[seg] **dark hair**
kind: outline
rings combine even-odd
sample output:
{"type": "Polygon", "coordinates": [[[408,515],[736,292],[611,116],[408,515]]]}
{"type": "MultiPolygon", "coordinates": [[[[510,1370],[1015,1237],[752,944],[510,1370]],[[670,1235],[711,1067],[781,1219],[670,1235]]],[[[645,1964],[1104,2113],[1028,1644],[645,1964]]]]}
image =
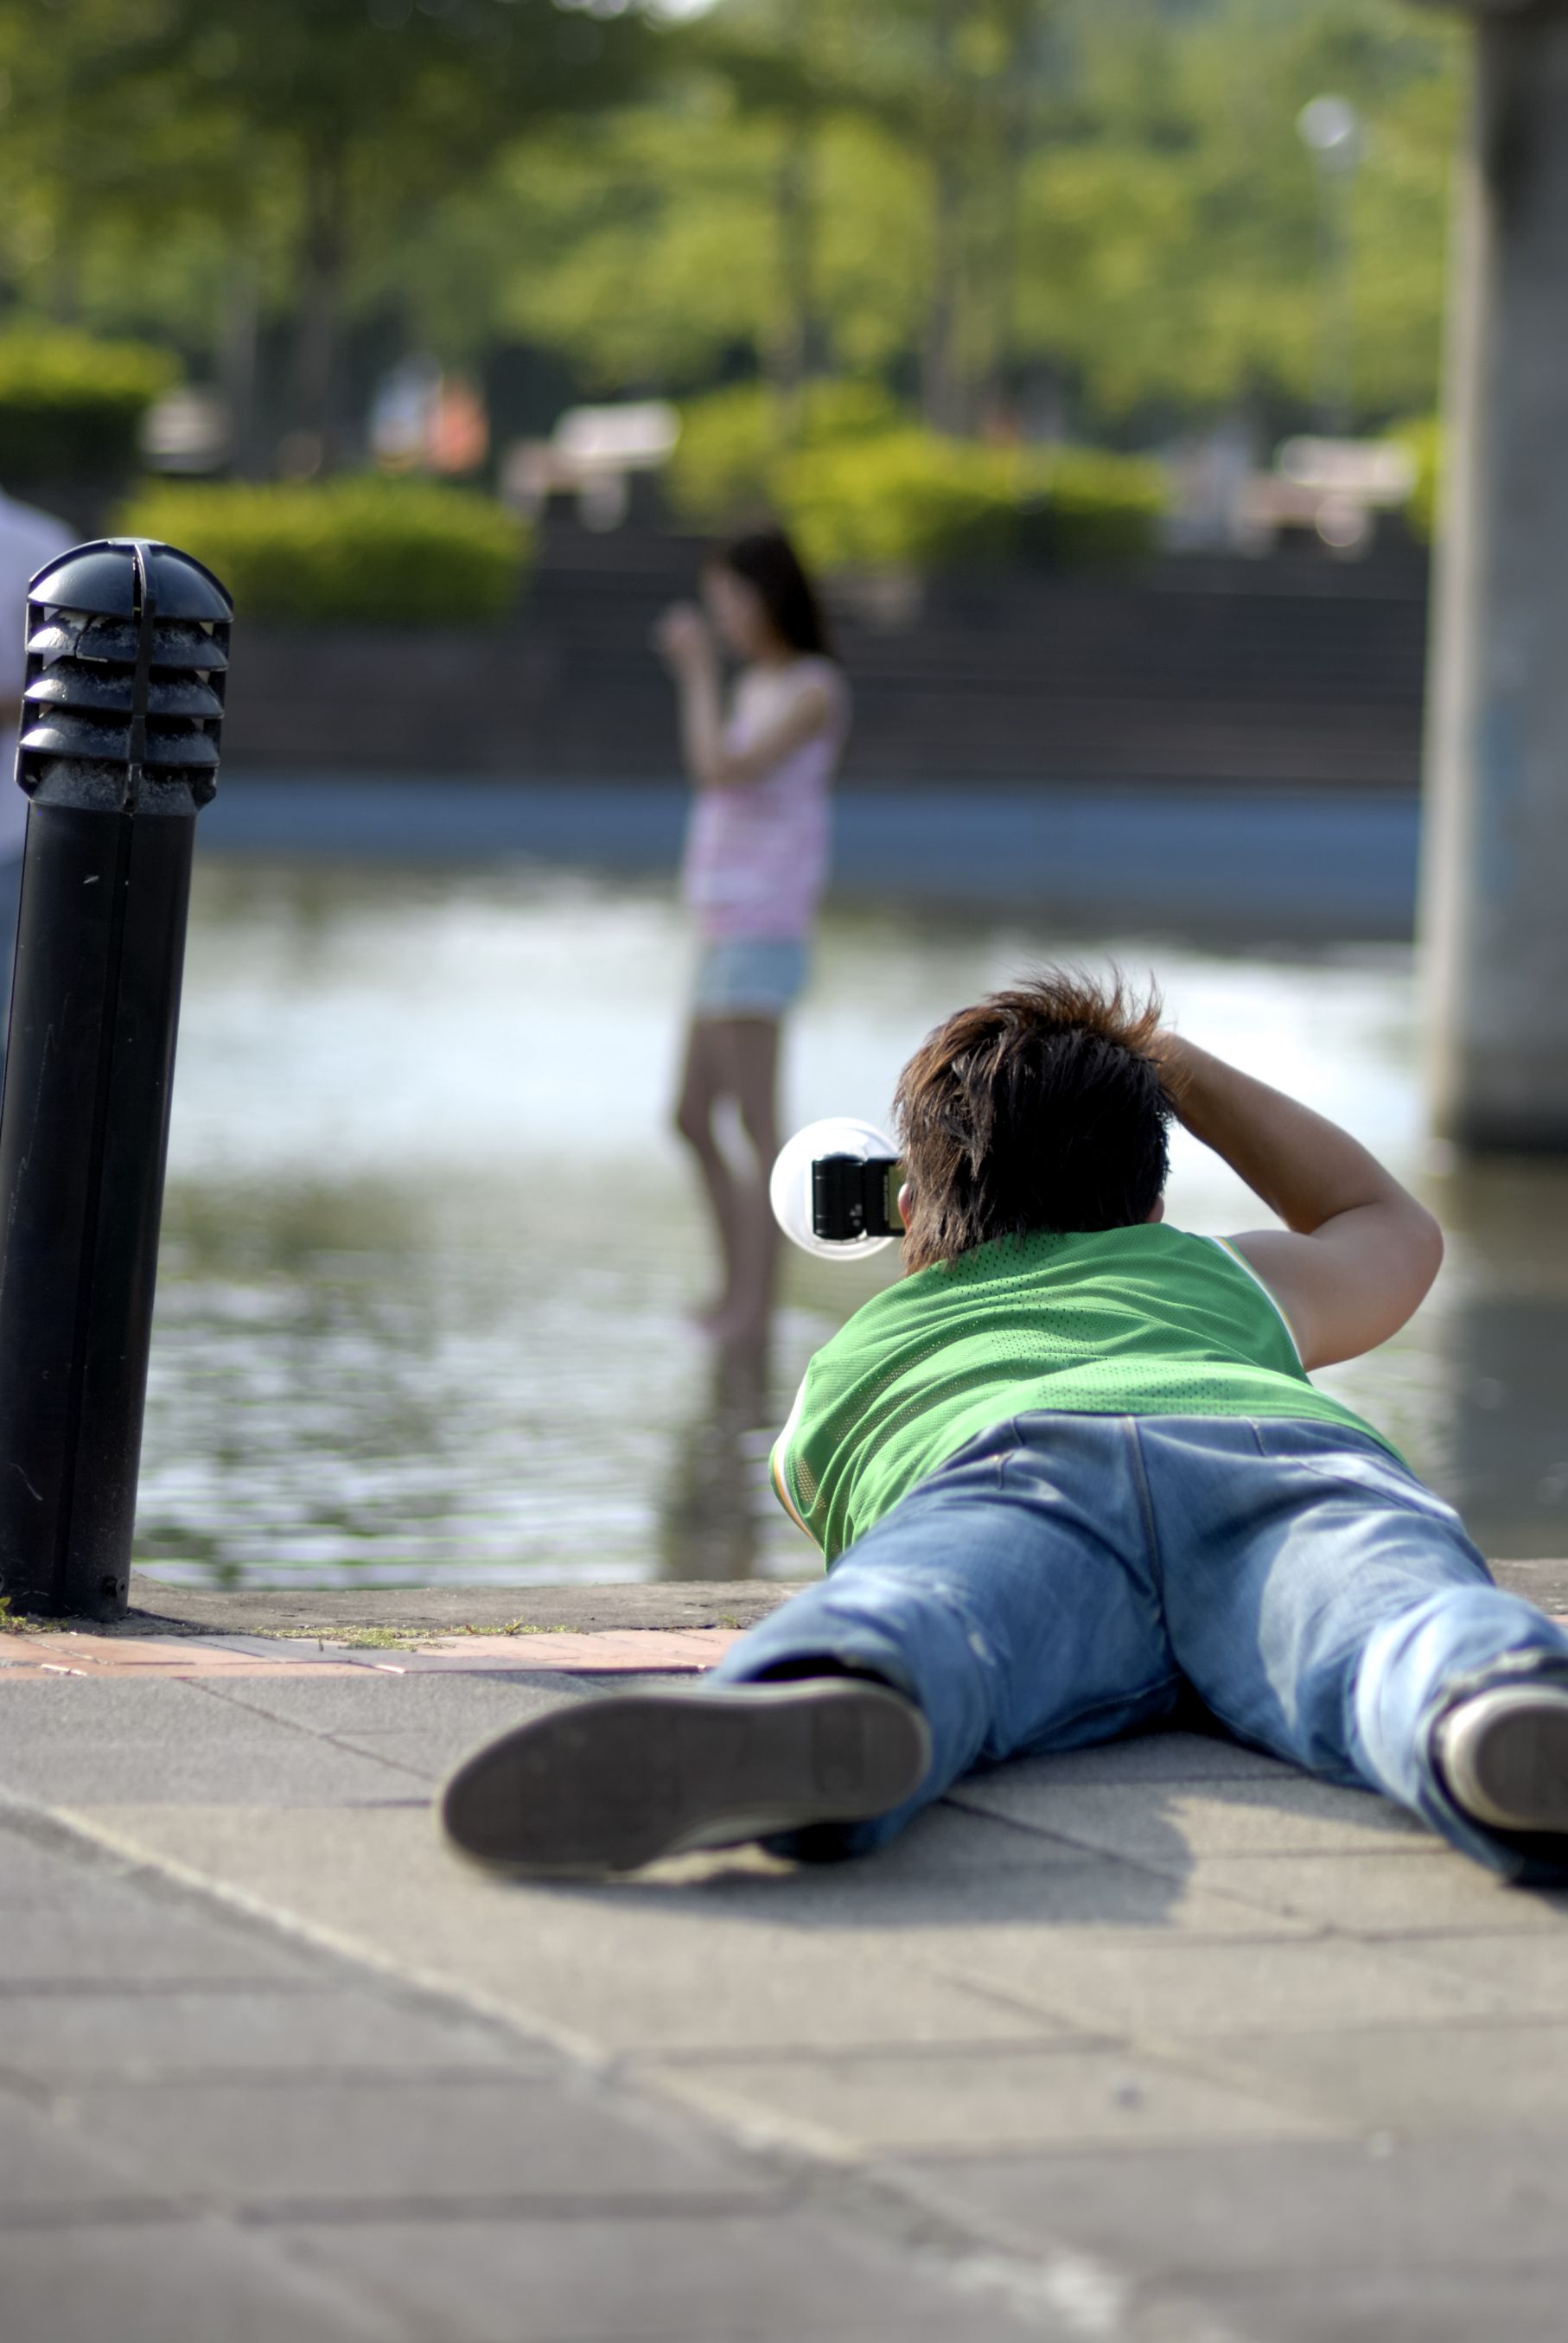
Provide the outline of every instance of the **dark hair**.
{"type": "Polygon", "coordinates": [[[789,538],[778,528],[769,528],[737,536],[714,548],[709,560],[728,568],[752,587],[760,598],[769,621],[780,639],[797,652],[837,657],[818,596],[789,538]]]}
{"type": "Polygon", "coordinates": [[[1161,1011],[1156,991],[1139,1001],[1118,975],[1102,984],[1078,971],[1051,970],[958,1012],[927,1039],[900,1076],[894,1106],[910,1198],[903,1261],[910,1271],[949,1261],[987,1241],[1036,1230],[1087,1232],[1135,1224],[1148,1218],[1166,1184],[1171,1100],[1154,1053],[1161,1011]]]}

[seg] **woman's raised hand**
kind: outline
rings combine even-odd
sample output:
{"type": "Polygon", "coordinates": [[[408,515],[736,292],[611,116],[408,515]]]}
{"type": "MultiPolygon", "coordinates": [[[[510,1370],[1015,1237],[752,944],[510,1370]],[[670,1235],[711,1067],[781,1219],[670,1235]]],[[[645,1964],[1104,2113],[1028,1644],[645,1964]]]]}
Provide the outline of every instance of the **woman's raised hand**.
{"type": "Polygon", "coordinates": [[[663,612],[652,630],[652,645],[658,654],[673,671],[678,673],[714,660],[715,651],[713,637],[707,618],[697,605],[689,602],[676,603],[663,612]]]}

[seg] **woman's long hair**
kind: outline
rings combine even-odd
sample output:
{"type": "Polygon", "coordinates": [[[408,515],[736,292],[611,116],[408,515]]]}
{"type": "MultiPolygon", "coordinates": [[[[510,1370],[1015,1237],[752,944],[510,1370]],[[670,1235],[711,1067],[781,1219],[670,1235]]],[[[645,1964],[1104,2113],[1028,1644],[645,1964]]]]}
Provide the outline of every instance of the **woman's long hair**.
{"type": "Polygon", "coordinates": [[[789,538],[777,527],[740,534],[717,548],[710,558],[748,583],[759,596],[772,628],[782,641],[798,653],[837,658],[819,597],[789,538]]]}

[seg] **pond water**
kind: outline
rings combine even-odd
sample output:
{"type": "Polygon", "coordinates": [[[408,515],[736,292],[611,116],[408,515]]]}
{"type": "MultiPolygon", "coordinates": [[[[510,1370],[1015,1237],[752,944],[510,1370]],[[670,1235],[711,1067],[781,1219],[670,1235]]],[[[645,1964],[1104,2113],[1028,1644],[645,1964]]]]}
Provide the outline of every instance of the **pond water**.
{"type": "MultiPolygon", "coordinates": [[[[139,1566],[222,1584],[560,1581],[809,1574],[814,1554],[767,1492],[765,1454],[810,1351],[871,1288],[875,1272],[789,1258],[768,1362],[721,1373],[684,1315],[709,1286],[711,1263],[685,1165],[665,1127],[689,950],[667,887],[516,863],[449,870],[215,857],[197,870],[138,1523],[139,1566]]],[[[1384,1352],[1322,1378],[1389,1431],[1502,1556],[1568,1551],[1568,1175],[1548,1165],[1449,1166],[1422,1136],[1411,956],[1400,949],[1230,959],[1127,937],[1065,946],[1074,958],[1154,972],[1184,1031],[1349,1122],[1435,1205],[1451,1232],[1450,1263],[1432,1302],[1384,1352]]],[[[832,912],[788,1054],[787,1121],[839,1111],[881,1117],[903,1056],[941,1014],[1063,947],[1043,925],[888,910],[832,912]]],[[[1218,1161],[1181,1138],[1169,1208],[1180,1224],[1215,1231],[1256,1224],[1260,1210],[1218,1161]]]]}

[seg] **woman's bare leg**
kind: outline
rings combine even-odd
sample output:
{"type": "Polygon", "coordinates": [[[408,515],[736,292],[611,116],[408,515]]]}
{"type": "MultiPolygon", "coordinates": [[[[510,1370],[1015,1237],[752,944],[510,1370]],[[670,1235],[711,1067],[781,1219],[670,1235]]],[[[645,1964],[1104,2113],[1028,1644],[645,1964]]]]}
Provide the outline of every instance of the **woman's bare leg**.
{"type": "Polygon", "coordinates": [[[712,1021],[715,1041],[722,1070],[720,1093],[735,1099],[751,1161],[731,1179],[734,1242],[734,1271],[729,1303],[711,1331],[725,1342],[756,1342],[764,1337],[770,1312],[779,1239],[768,1195],[769,1176],[779,1150],[777,1085],[779,1039],[779,1020],[762,1015],[712,1021]]]}
{"type": "Polygon", "coordinates": [[[741,1212],[734,1174],[716,1139],[713,1111],[727,1090],[729,1054],[720,1040],[728,1021],[697,1018],[689,1023],[675,1113],[675,1129],[695,1154],[719,1245],[722,1282],[717,1302],[702,1313],[705,1322],[722,1322],[732,1308],[740,1280],[738,1232],[741,1212]]]}

